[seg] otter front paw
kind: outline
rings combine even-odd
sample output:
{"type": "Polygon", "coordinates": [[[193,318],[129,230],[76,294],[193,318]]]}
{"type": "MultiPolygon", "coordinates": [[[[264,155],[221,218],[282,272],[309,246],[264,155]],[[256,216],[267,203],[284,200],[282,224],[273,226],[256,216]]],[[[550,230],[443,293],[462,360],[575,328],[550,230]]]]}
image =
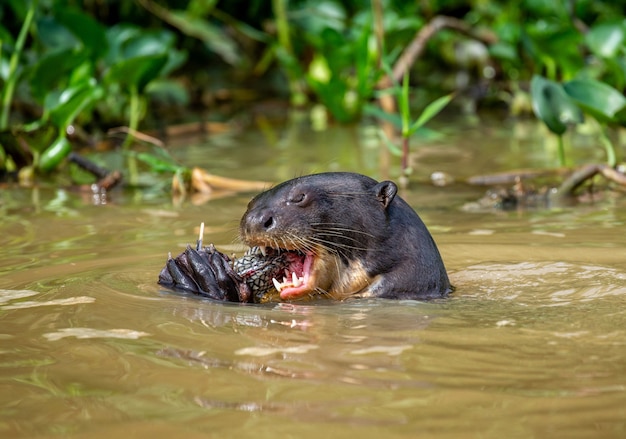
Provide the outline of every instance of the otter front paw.
{"type": "Polygon", "coordinates": [[[189,246],[179,255],[175,258],[169,256],[166,265],[159,274],[159,284],[172,288],[188,291],[220,301],[247,302],[251,299],[249,289],[241,278],[232,268],[228,257],[215,249],[213,245],[207,247],[194,249],[189,246]]]}

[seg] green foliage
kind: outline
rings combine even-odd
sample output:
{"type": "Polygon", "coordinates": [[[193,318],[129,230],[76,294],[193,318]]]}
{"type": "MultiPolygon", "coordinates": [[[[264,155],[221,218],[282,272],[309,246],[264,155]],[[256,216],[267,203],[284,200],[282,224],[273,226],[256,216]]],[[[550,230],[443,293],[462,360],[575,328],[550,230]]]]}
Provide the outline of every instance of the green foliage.
{"type": "Polygon", "coordinates": [[[567,94],[560,84],[539,76],[534,76],[531,82],[531,94],[534,112],[536,116],[546,124],[550,131],[560,136],[566,131],[568,125],[577,124],[583,122],[583,115],[581,110],[567,94]]]}
{"type": "Polygon", "coordinates": [[[581,109],[601,122],[607,123],[612,122],[616,122],[616,116],[626,105],[626,99],[623,94],[607,84],[593,79],[574,79],[563,84],[563,88],[567,94],[581,109]]]}
{"type": "MultiPolygon", "coordinates": [[[[311,0],[300,4],[296,3],[288,12],[290,26],[299,30],[290,32],[290,40],[286,42],[284,37],[279,38],[277,53],[279,62],[291,78],[300,77],[298,72],[303,72],[308,86],[315,96],[316,100],[322,103],[335,119],[341,122],[353,122],[361,117],[364,107],[374,96],[377,84],[384,73],[379,66],[383,59],[383,55],[377,45],[373,29],[374,15],[370,7],[359,6],[356,13],[350,15],[347,3],[332,0],[318,1],[311,0]],[[302,57],[297,55],[297,51],[313,53],[310,62],[304,65],[299,61],[302,57]],[[291,56],[284,55],[291,52],[291,56]]],[[[397,45],[392,47],[391,52],[395,53],[407,41],[401,42],[393,38],[402,32],[414,33],[422,22],[416,19],[401,19],[396,11],[391,7],[385,10],[384,20],[387,42],[397,41],[397,45]]]]}
{"type": "Polygon", "coordinates": [[[242,54],[234,38],[211,20],[212,16],[218,16],[225,20],[247,37],[260,40],[264,38],[263,34],[230,17],[224,16],[216,7],[217,0],[190,0],[185,10],[177,9],[177,5],[168,8],[160,6],[152,2],[144,2],[145,7],[160,18],[186,35],[201,40],[208,50],[215,53],[227,63],[237,67],[241,67],[243,60],[242,54]]]}
{"type": "Polygon", "coordinates": [[[617,162],[616,151],[606,135],[605,130],[610,125],[623,124],[623,93],[626,82],[626,24],[621,6],[613,2],[580,0],[567,5],[563,2],[552,2],[537,0],[527,0],[520,3],[507,2],[478,6],[472,13],[482,24],[490,27],[496,31],[500,39],[498,43],[490,47],[490,55],[502,65],[505,79],[517,80],[531,77],[531,96],[534,113],[559,139],[559,160],[562,166],[567,163],[562,138],[568,126],[583,123],[583,113],[597,120],[600,125],[600,142],[605,148],[608,162],[613,165],[617,162]]]}
{"type": "MultiPolygon", "coordinates": [[[[2,106],[0,109],[0,131],[6,130],[8,123],[8,119],[14,91],[21,73],[19,70],[19,60],[22,54],[27,34],[33,20],[37,4],[37,0],[32,0],[30,6],[26,12],[26,14],[7,66],[2,70],[6,70],[6,74],[2,75],[5,83],[2,89],[2,106]]],[[[8,33],[2,32],[6,35],[8,33]]]]}
{"type": "MultiPolygon", "coordinates": [[[[29,129],[50,125],[54,126],[58,133],[57,139],[49,146],[35,145],[35,161],[41,171],[50,171],[70,152],[69,143],[65,139],[67,128],[81,117],[83,123],[89,121],[95,111],[111,114],[123,112],[125,105],[128,110],[131,134],[138,126],[147,95],[146,88],[155,79],[162,78],[183,64],[187,55],[176,48],[176,37],[168,30],[148,31],[134,25],[122,24],[107,29],[90,15],[78,9],[55,3],[52,9],[39,8],[35,0],[29,6],[22,29],[11,56],[11,67],[3,78],[5,82],[2,95],[3,106],[0,115],[0,130],[7,129],[10,106],[14,89],[20,80],[28,87],[31,96],[41,107],[43,111],[40,119],[29,125],[29,129]],[[39,38],[38,43],[29,48],[27,56],[23,55],[24,41],[29,30],[39,38]]],[[[126,143],[133,139],[130,135],[126,143]]],[[[1,59],[6,57],[3,51],[1,59]]]]}
{"type": "Polygon", "coordinates": [[[417,130],[421,128],[429,121],[443,110],[450,102],[454,96],[453,94],[446,95],[438,98],[426,106],[415,121],[411,121],[410,107],[409,102],[409,78],[408,74],[403,77],[402,92],[400,99],[400,110],[402,121],[402,136],[405,138],[412,136],[417,130]]]}
{"type": "MultiPolygon", "coordinates": [[[[534,76],[531,83],[531,93],[534,111],[537,117],[544,122],[550,131],[559,136],[559,159],[562,166],[566,164],[566,159],[562,141],[562,136],[570,125],[578,124],[583,122],[583,112],[588,114],[599,122],[603,131],[606,124],[619,122],[617,116],[626,106],[626,98],[618,91],[605,83],[591,79],[575,79],[562,84],[554,82],[540,76],[534,76]]],[[[617,162],[615,149],[602,130],[602,145],[606,148],[607,160],[610,166],[615,166],[617,162]]]]}
{"type": "Polygon", "coordinates": [[[623,22],[602,22],[590,28],[585,37],[586,44],[595,55],[604,59],[609,59],[617,56],[623,51],[624,45],[625,31],[623,22]]]}
{"type": "Polygon", "coordinates": [[[146,164],[152,172],[156,172],[161,173],[161,172],[174,173],[186,171],[186,169],[176,162],[172,156],[164,148],[154,147],[151,152],[141,152],[136,155],[137,159],[146,164]]]}
{"type": "Polygon", "coordinates": [[[397,84],[393,84],[391,90],[386,92],[396,97],[400,113],[398,117],[384,112],[378,108],[370,105],[366,107],[368,113],[382,120],[397,126],[401,130],[402,144],[401,148],[393,142],[381,131],[381,135],[389,150],[395,155],[400,155],[402,158],[402,171],[403,175],[407,176],[412,172],[408,165],[408,159],[410,140],[413,135],[424,130],[424,125],[441,112],[451,101],[454,97],[453,93],[439,97],[425,106],[417,118],[413,120],[411,116],[409,74],[404,74],[402,85],[397,84]]]}
{"type": "MultiPolygon", "coordinates": [[[[365,113],[396,122],[407,140],[451,100],[449,87],[435,90],[434,95],[446,95],[425,108],[420,117],[411,121],[408,97],[408,82],[391,90],[400,102],[401,115],[386,115],[369,104],[377,97],[376,87],[385,69],[435,15],[450,15],[471,25],[473,29],[487,28],[497,35],[498,42],[488,46],[488,64],[498,79],[490,84],[494,96],[501,96],[503,90],[522,90],[530,81],[534,112],[561,140],[569,125],[581,123],[583,113],[602,124],[602,144],[610,144],[604,130],[626,122],[623,91],[626,86],[626,24],[622,3],[605,0],[492,2],[473,0],[466,2],[436,0],[429,2],[338,0],[277,0],[228,3],[214,0],[114,2],[87,2],[6,0],[0,4],[0,132],[26,123],[26,129],[50,128],[56,134],[33,148],[41,169],[52,169],[68,151],[63,140],[70,125],[79,123],[91,129],[91,123],[118,124],[125,120],[132,132],[138,128],[154,94],[166,94],[186,103],[186,88],[168,78],[184,67],[184,73],[213,68],[208,62],[217,62],[246,79],[267,72],[272,64],[285,77],[292,104],[303,104],[308,98],[322,104],[337,122],[354,122],[365,113]],[[12,103],[19,101],[41,110],[41,117],[11,115],[12,103]],[[380,42],[375,37],[380,22],[385,33],[380,42]],[[195,56],[187,64],[187,49],[195,56]],[[207,57],[196,63],[197,53],[207,57]]],[[[461,45],[468,37],[459,32],[445,30],[432,35],[411,73],[418,87],[440,86],[451,65],[463,63],[461,45]]],[[[616,161],[616,150],[606,147],[608,163],[616,161]]],[[[0,168],[12,155],[0,149],[0,168]]],[[[161,166],[148,159],[143,162],[156,169],[161,166]]]]}
{"type": "Polygon", "coordinates": [[[71,145],[68,139],[64,136],[59,136],[41,155],[39,159],[38,168],[42,171],[49,172],[56,168],[62,160],[70,154],[71,150],[71,145]]]}
{"type": "Polygon", "coordinates": [[[307,73],[307,82],[321,103],[323,103],[339,122],[350,122],[359,118],[364,104],[372,98],[375,86],[380,78],[380,72],[376,69],[377,57],[374,40],[369,22],[361,26],[352,28],[345,36],[333,29],[327,28],[322,32],[328,34],[323,39],[326,43],[316,55],[309,65],[307,73]]]}

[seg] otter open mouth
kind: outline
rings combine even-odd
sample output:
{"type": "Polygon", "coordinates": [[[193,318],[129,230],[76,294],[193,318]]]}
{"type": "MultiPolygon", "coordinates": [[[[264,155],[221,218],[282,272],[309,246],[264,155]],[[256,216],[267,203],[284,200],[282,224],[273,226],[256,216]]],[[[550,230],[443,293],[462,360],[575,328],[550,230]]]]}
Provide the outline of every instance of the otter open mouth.
{"type": "Polygon", "coordinates": [[[315,289],[311,284],[312,277],[311,270],[313,265],[314,257],[312,253],[305,253],[298,251],[280,249],[276,250],[268,247],[264,251],[275,251],[282,252],[288,265],[284,270],[284,275],[280,281],[277,277],[272,277],[272,282],[275,288],[280,294],[281,299],[289,300],[304,296],[315,289]]]}

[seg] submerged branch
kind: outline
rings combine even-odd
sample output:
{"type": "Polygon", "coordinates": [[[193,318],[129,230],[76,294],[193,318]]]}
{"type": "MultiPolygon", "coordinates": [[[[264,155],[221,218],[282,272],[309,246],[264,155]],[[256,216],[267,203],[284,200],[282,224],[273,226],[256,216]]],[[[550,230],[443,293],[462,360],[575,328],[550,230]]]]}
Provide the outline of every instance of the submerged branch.
{"type": "Polygon", "coordinates": [[[559,186],[555,195],[558,197],[565,197],[572,196],[575,190],[588,180],[601,173],[606,179],[622,186],[626,187],[626,175],[619,171],[605,164],[593,164],[591,165],[587,165],[575,171],[559,186]]]}
{"type": "Polygon", "coordinates": [[[95,184],[97,188],[108,191],[117,185],[122,181],[122,174],[118,171],[110,171],[97,165],[93,162],[86,158],[73,152],[68,155],[68,160],[74,163],[81,168],[95,176],[99,180],[95,184]]]}
{"type": "Polygon", "coordinates": [[[489,191],[485,199],[487,203],[492,204],[494,199],[500,200],[501,205],[507,204],[510,206],[544,204],[559,203],[576,198],[578,189],[584,184],[593,179],[596,175],[601,174],[607,181],[617,184],[613,187],[626,192],[626,175],[623,170],[614,168],[605,164],[589,164],[575,170],[563,168],[548,170],[521,170],[485,175],[475,176],[466,180],[470,185],[499,186],[512,184],[510,188],[497,190],[497,192],[489,191]],[[539,189],[535,189],[533,185],[524,185],[524,180],[557,176],[562,178],[562,182],[556,186],[549,184],[539,189]]]}

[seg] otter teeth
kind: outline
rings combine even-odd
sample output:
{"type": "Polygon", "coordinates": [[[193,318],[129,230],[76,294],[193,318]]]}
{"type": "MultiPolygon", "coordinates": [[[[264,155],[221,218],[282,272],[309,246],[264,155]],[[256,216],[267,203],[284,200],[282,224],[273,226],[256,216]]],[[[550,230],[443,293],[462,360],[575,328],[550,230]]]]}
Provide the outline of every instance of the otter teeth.
{"type": "Polygon", "coordinates": [[[282,282],[278,281],[276,278],[272,278],[272,283],[273,281],[274,286],[279,293],[284,289],[290,287],[299,287],[305,283],[305,277],[300,277],[294,272],[292,272],[290,277],[288,273],[283,278],[282,282]]]}
{"type": "Polygon", "coordinates": [[[279,292],[281,291],[283,287],[280,282],[279,282],[274,278],[272,278],[272,281],[277,291],[279,292]]]}

